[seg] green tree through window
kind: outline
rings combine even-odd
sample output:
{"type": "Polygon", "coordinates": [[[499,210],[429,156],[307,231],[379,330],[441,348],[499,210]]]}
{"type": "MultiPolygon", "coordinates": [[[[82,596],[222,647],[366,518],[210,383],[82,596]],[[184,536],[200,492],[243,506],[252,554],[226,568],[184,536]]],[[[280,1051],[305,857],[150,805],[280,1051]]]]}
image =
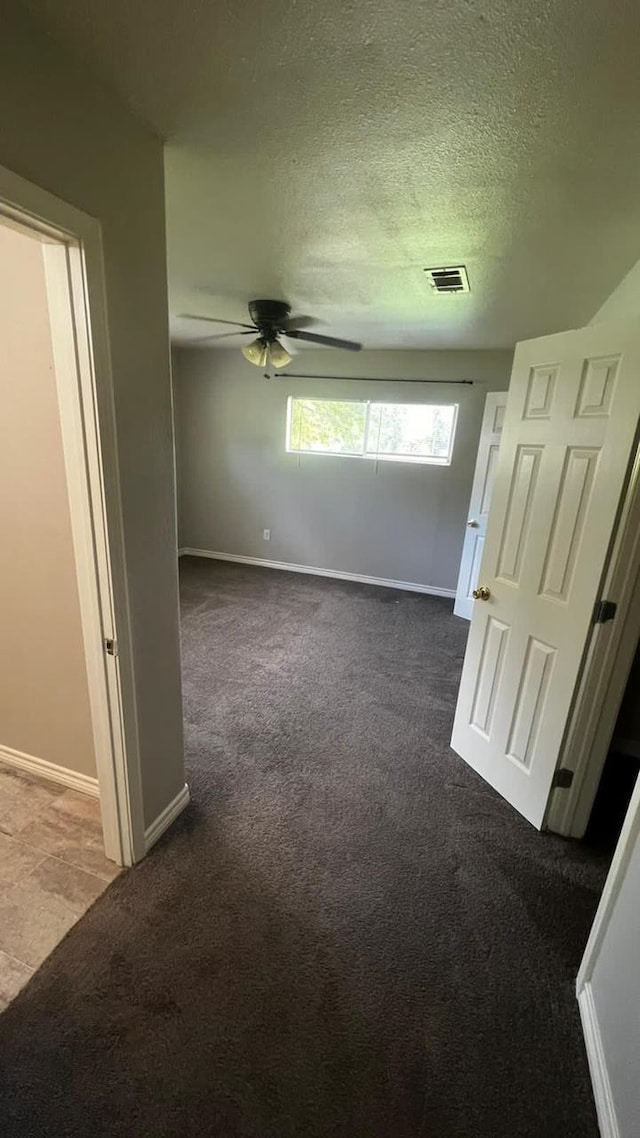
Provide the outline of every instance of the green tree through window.
{"type": "Polygon", "coordinates": [[[295,398],[293,402],[290,437],[290,449],[305,451],[315,451],[361,455],[364,450],[366,411],[366,405],[360,402],[301,399],[295,398]]]}
{"type": "Polygon", "coordinates": [[[318,399],[289,397],[287,449],[294,452],[335,454],[387,460],[448,464],[451,460],[458,405],[376,403],[367,401],[318,399]]]}

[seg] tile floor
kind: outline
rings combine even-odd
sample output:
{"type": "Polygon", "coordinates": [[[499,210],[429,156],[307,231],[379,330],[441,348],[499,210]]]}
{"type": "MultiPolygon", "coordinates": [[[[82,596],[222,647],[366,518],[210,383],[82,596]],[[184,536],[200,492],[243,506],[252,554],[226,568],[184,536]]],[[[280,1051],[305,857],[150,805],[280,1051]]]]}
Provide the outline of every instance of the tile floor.
{"type": "Polygon", "coordinates": [[[121,870],[104,857],[98,800],[0,764],[0,1012],[6,1006],[63,937],[121,870]]]}

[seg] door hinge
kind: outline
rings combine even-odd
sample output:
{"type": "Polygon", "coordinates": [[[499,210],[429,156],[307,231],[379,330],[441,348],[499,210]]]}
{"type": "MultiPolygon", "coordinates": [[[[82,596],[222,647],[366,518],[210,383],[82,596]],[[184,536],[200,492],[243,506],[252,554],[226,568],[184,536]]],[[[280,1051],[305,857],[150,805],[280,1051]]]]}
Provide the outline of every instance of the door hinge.
{"type": "Polygon", "coordinates": [[[600,624],[613,620],[616,614],[617,608],[617,603],[607,600],[601,600],[595,605],[593,623],[600,624]]]}
{"type": "Polygon", "coordinates": [[[103,643],[106,654],[116,657],[118,656],[119,649],[117,640],[112,638],[105,638],[103,643]]]}
{"type": "Polygon", "coordinates": [[[568,768],[560,767],[554,773],[552,784],[552,788],[559,788],[566,789],[571,787],[574,776],[574,772],[568,768]]]}

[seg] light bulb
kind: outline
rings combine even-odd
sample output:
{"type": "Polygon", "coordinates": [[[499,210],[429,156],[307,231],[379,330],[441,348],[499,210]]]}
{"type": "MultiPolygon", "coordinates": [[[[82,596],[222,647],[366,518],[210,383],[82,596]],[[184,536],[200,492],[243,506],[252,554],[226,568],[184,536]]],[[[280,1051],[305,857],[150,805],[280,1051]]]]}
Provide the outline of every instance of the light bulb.
{"type": "Polygon", "coordinates": [[[247,346],[242,348],[242,354],[248,361],[257,366],[261,367],[266,365],[268,357],[268,346],[264,339],[260,337],[255,340],[247,346]]]}
{"type": "Polygon", "coordinates": [[[276,340],[269,345],[269,356],[271,364],[276,367],[283,367],[291,362],[292,357],[280,342],[276,340]]]}

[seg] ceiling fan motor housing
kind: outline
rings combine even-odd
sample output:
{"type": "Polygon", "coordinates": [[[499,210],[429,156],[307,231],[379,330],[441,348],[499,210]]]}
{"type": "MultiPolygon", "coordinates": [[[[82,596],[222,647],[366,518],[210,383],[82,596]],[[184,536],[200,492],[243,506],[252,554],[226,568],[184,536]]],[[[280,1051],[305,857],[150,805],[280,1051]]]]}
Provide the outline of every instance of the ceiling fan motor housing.
{"type": "Polygon", "coordinates": [[[251,301],[248,306],[250,315],[262,337],[268,341],[276,336],[283,328],[291,312],[291,308],[286,302],[260,299],[251,301]]]}

